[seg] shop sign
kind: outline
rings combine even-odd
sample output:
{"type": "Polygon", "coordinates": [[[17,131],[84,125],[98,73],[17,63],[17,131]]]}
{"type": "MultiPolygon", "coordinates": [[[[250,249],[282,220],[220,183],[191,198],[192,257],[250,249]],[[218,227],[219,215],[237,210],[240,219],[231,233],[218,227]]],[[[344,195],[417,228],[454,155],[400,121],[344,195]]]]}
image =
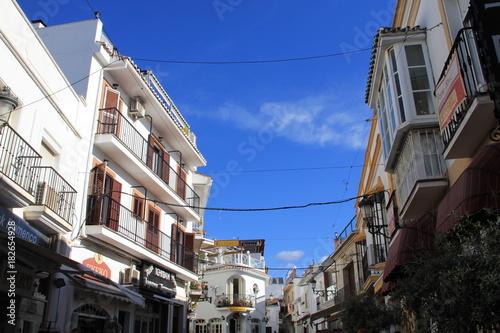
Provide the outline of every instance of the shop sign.
{"type": "Polygon", "coordinates": [[[450,62],[445,75],[438,84],[436,88],[436,98],[438,106],[438,113],[441,132],[443,132],[450,121],[459,105],[465,100],[466,94],[464,85],[459,66],[458,57],[455,52],[450,62]]]}
{"type": "Polygon", "coordinates": [[[214,241],[214,245],[217,246],[238,246],[240,241],[238,240],[221,240],[219,241],[214,241]]]}
{"type": "Polygon", "coordinates": [[[84,260],[82,263],[85,266],[91,269],[97,273],[107,278],[111,279],[111,270],[108,265],[104,262],[104,257],[103,255],[99,253],[95,253],[93,258],[89,258],[84,260]]]}
{"type": "Polygon", "coordinates": [[[228,307],[228,311],[239,312],[246,312],[247,310],[247,308],[245,307],[228,307]]]}
{"type": "Polygon", "coordinates": [[[160,268],[156,266],[151,264],[152,265],[143,265],[143,275],[141,281],[142,287],[148,289],[152,289],[166,295],[171,296],[176,294],[176,288],[175,275],[160,268]]]}
{"type": "Polygon", "coordinates": [[[240,240],[240,246],[244,247],[257,246],[261,246],[262,244],[262,240],[258,239],[259,240],[240,240]]]}
{"type": "Polygon", "coordinates": [[[14,231],[16,238],[22,239],[31,243],[48,248],[49,246],[49,238],[33,227],[30,224],[11,212],[4,208],[0,206],[0,230],[1,230],[7,233],[14,231]]]}

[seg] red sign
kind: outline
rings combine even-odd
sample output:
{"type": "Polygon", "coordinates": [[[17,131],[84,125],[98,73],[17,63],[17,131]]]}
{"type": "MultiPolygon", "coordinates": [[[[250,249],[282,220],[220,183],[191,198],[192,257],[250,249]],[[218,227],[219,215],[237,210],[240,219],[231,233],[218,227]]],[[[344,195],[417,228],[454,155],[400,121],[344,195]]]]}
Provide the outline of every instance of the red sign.
{"type": "Polygon", "coordinates": [[[94,257],[92,258],[85,259],[82,263],[83,265],[104,276],[108,278],[111,278],[111,270],[107,264],[103,261],[103,257],[100,253],[95,253],[94,257]]]}
{"type": "Polygon", "coordinates": [[[463,82],[460,71],[457,54],[455,52],[443,79],[438,84],[436,88],[436,98],[438,106],[438,113],[441,132],[446,128],[459,105],[465,100],[466,96],[465,88],[463,82]]]}

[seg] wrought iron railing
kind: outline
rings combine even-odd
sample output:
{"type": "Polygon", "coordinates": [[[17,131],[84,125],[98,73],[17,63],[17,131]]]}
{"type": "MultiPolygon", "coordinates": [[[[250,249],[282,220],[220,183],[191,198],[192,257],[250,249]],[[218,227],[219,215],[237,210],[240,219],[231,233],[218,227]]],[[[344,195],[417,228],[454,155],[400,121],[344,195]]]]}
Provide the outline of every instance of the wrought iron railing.
{"type": "Polygon", "coordinates": [[[341,232],[335,235],[335,240],[341,242],[345,240],[352,232],[356,230],[355,218],[353,218],[346,226],[341,232]]]}
{"type": "Polygon", "coordinates": [[[401,151],[399,160],[395,168],[400,201],[403,206],[411,196],[417,182],[445,178],[446,168],[444,158],[441,153],[443,150],[438,129],[426,129],[424,130],[417,130],[409,132],[401,151]]]}
{"type": "Polygon", "coordinates": [[[218,308],[223,307],[248,307],[252,308],[255,307],[255,296],[250,294],[231,294],[229,295],[222,295],[216,296],[214,303],[218,308]]]}
{"type": "Polygon", "coordinates": [[[112,230],[122,236],[147,249],[161,257],[177,264],[193,272],[197,272],[198,264],[197,258],[193,250],[188,248],[181,243],[177,241],[146,220],[138,216],[132,211],[120,204],[119,202],[112,199],[107,195],[100,196],[90,195],[88,201],[87,225],[102,225],[112,230]]]}
{"type": "Polygon", "coordinates": [[[77,192],[56,170],[51,167],[37,167],[39,175],[36,191],[35,202],[36,205],[44,205],[72,225],[72,216],[75,209],[75,204],[77,192]]]}
{"type": "Polygon", "coordinates": [[[466,94],[466,98],[458,107],[454,112],[448,124],[442,133],[444,148],[446,149],[460,125],[476,96],[480,92],[478,91],[480,84],[484,83],[484,76],[480,66],[475,35],[473,28],[467,27],[461,29],[458,33],[448,57],[445,63],[438,82],[444,78],[452,62],[454,56],[457,55],[460,70],[466,94]]]}
{"type": "Polygon", "coordinates": [[[99,125],[97,130],[97,134],[112,134],[168,186],[195,211],[199,213],[200,198],[194,190],[172,167],[169,162],[161,156],[157,154],[153,162],[152,154],[154,154],[154,148],[120,112],[115,108],[107,108],[105,109],[100,109],[99,125]]]}
{"type": "Polygon", "coordinates": [[[36,183],[41,169],[35,168],[41,165],[41,156],[12,128],[7,124],[0,126],[0,172],[33,196],[35,193],[36,183]]]}

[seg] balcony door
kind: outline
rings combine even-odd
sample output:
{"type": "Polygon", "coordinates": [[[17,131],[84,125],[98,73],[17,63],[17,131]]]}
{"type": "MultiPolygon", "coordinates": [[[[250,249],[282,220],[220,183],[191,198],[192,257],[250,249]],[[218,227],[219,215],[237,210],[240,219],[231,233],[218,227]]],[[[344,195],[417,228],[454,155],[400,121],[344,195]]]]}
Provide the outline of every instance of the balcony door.
{"type": "Polygon", "coordinates": [[[159,245],[160,219],[160,215],[159,211],[152,206],[148,206],[148,213],[146,227],[146,247],[154,252],[159,253],[159,249],[160,249],[159,245]]]}
{"type": "Polygon", "coordinates": [[[105,88],[103,103],[100,118],[100,124],[99,133],[104,134],[113,134],[118,135],[119,120],[118,115],[119,108],[121,103],[120,98],[120,92],[109,87],[105,88]]]}
{"type": "Polygon", "coordinates": [[[100,224],[118,232],[119,224],[120,211],[121,185],[122,184],[113,178],[111,173],[107,172],[106,163],[99,163],[91,170],[90,179],[89,199],[87,203],[88,207],[88,213],[87,224],[100,224]]]}

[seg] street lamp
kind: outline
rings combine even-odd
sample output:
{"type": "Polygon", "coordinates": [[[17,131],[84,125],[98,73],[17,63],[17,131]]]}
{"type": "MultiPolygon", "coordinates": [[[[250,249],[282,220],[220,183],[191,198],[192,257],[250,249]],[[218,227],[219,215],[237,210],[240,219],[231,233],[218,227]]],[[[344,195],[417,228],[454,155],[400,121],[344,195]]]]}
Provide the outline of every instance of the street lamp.
{"type": "Polygon", "coordinates": [[[383,200],[383,192],[378,192],[370,195],[366,195],[359,201],[358,206],[360,210],[363,219],[366,223],[369,232],[374,235],[377,234],[381,235],[387,238],[391,238],[385,234],[384,229],[387,225],[378,223],[378,216],[376,215],[375,204],[381,204],[383,200]]]}
{"type": "Polygon", "coordinates": [[[9,86],[4,86],[0,93],[0,125],[2,126],[8,123],[8,121],[13,110],[19,105],[18,98],[11,94],[9,86]]]}
{"type": "MultiPolygon", "coordinates": [[[[317,283],[314,279],[314,278],[309,281],[309,282],[313,291],[313,293],[322,297],[324,297],[325,296],[325,292],[322,290],[316,290],[316,287],[317,283]]],[[[333,294],[336,293],[332,290],[326,290],[326,296],[335,295],[333,294]]]]}
{"type": "Polygon", "coordinates": [[[206,286],[202,289],[202,293],[204,300],[209,301],[207,302],[212,303],[212,297],[208,297],[208,286],[206,286]]]}

